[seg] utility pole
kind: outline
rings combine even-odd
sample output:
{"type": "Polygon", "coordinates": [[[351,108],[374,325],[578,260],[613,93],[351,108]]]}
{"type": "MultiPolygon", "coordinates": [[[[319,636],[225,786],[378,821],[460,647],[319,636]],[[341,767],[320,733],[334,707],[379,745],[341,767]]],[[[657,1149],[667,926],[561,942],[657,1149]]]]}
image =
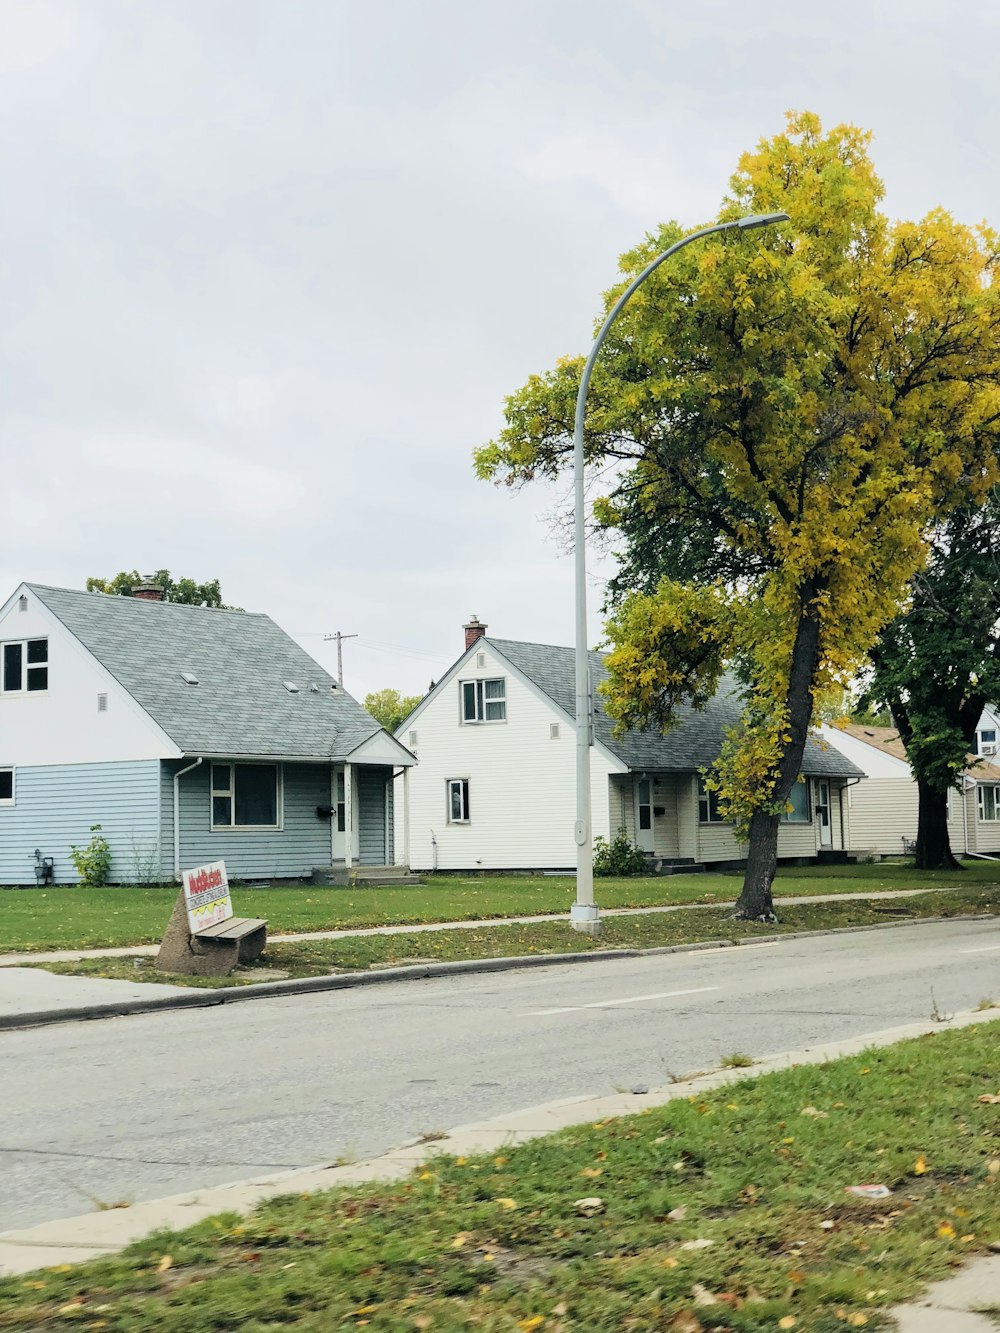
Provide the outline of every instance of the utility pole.
{"type": "Polygon", "coordinates": [[[324,642],[332,641],[336,641],[337,645],[337,670],[338,684],[343,688],[342,640],[359,637],[359,634],[342,634],[339,630],[333,634],[324,635],[324,642]]]}

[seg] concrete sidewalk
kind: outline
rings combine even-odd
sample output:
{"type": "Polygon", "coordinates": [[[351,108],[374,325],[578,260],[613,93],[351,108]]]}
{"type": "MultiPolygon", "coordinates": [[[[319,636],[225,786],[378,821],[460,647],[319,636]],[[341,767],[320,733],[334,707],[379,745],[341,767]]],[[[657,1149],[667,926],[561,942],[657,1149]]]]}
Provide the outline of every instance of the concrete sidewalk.
{"type": "MultiPolygon", "coordinates": [[[[645,1093],[566,1099],[452,1130],[442,1141],[429,1144],[416,1141],[374,1159],[343,1166],[331,1165],[280,1173],[123,1208],[92,1213],[0,1234],[0,1276],[22,1275],[43,1267],[84,1262],[88,1258],[112,1254],[159,1228],[182,1229],[219,1212],[247,1212],[263,1200],[284,1194],[311,1192],[373,1181],[398,1179],[430,1161],[436,1153],[470,1156],[492,1152],[568,1127],[637,1112],[765,1073],[800,1065],[817,1064],[921,1035],[997,1021],[1000,1017],[972,1010],[941,1023],[913,1024],[821,1046],[783,1053],[757,1062],[751,1068],[719,1070],[645,1093]]],[[[982,1312],[1000,1307],[1000,1254],[977,1257],[951,1279],[931,1285],[911,1303],[892,1310],[900,1333],[996,1333],[997,1323],[982,1312]]],[[[1000,1236],[989,1248],[1000,1249],[1000,1236]]]]}

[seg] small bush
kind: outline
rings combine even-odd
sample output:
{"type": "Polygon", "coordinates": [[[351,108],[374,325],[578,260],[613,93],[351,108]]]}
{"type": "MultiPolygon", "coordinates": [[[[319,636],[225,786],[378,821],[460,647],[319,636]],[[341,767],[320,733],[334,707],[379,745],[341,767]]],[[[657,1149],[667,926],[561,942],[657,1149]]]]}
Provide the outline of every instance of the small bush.
{"type": "Polygon", "coordinates": [[[94,824],[90,830],[93,835],[86,847],[80,848],[74,845],[70,849],[70,858],[83,883],[91,887],[101,887],[107,885],[112,859],[110,845],[102,833],[100,824],[94,824]]]}
{"type": "Polygon", "coordinates": [[[642,873],[647,870],[647,862],[644,852],[629,841],[625,826],[619,828],[613,840],[609,843],[601,836],[596,837],[594,845],[593,870],[596,876],[618,876],[642,873]]]}

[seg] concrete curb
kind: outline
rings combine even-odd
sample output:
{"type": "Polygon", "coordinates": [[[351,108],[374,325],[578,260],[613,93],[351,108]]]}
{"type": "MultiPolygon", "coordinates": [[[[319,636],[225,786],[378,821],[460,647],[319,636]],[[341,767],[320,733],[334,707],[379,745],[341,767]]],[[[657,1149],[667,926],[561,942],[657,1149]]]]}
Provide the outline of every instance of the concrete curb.
{"type": "Polygon", "coordinates": [[[771,934],[735,939],[701,941],[642,949],[611,949],[580,953],[532,955],[390,967],[368,972],[346,973],[219,989],[198,988],[173,996],[134,999],[18,1014],[0,1015],[0,1031],[42,1027],[59,1023],[94,1020],[173,1010],[209,1007],[252,1000],[289,997],[401,981],[494,972],[740,947],[746,945],[866,932],[955,921],[995,920],[994,914],[979,914],[959,917],[928,917],[856,926],[771,934]]]}
{"type": "MultiPolygon", "coordinates": [[[[470,1156],[495,1152],[573,1126],[644,1111],[715,1088],[798,1066],[819,1064],[911,1038],[999,1021],[1000,1012],[967,1011],[940,1022],[916,1023],[764,1058],[748,1068],[712,1070],[646,1093],[563,1099],[451,1130],[444,1139],[431,1143],[416,1141],[369,1160],[343,1166],[329,1165],[286,1171],[185,1194],[0,1233],[0,1276],[16,1276],[59,1264],[73,1264],[117,1252],[157,1230],[186,1228],[205,1218],[224,1212],[249,1212],[256,1204],[273,1197],[402,1178],[440,1154],[470,1156]]],[[[942,1291],[942,1306],[935,1305],[936,1289],[932,1287],[921,1300],[920,1317],[931,1307],[953,1313],[958,1303],[950,1292],[942,1291]]],[[[904,1317],[901,1332],[959,1328],[959,1323],[907,1323],[904,1317]]],[[[981,1259],[965,1270],[978,1273],[989,1260],[981,1259]]],[[[899,1309],[901,1317],[913,1306],[899,1309]]]]}

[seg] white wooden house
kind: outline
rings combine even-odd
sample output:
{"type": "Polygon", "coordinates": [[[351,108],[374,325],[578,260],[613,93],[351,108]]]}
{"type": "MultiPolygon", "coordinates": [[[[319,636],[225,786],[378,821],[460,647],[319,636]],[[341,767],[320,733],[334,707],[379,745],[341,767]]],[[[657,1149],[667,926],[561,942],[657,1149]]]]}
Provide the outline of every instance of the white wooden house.
{"type": "MultiPolygon", "coordinates": [[[[466,650],[395,734],[419,759],[409,775],[409,865],[416,870],[570,869],[575,863],[575,805],[574,654],[571,648],[488,638],[475,617],[466,628],[466,650]]],[[[717,758],[726,730],[737,722],[741,706],[729,681],[702,712],[684,708],[680,725],[665,736],[656,731],[634,731],[618,739],[596,693],[595,741],[591,751],[593,833],[610,840],[621,827],[655,862],[677,865],[736,864],[746,857],[746,849],[720,814],[716,797],[705,790],[700,773],[717,758]]],[[[805,777],[793,794],[794,807],[779,831],[779,858],[809,861],[824,853],[838,854],[847,846],[845,786],[862,772],[839,752],[809,742],[804,763],[805,777]]],[[[593,653],[590,660],[595,687],[606,675],[601,654],[593,653]]]]}
{"type": "Polygon", "coordinates": [[[168,882],[186,867],[224,858],[233,877],[263,879],[308,877],[315,867],[392,864],[394,788],[414,758],[266,615],[165,603],[153,584],[130,598],[23,583],[0,609],[0,884],[32,884],[36,856],[53,861],[54,883],[77,880],[69,849],[87,844],[96,823],[111,844],[113,882],[168,882]]]}

